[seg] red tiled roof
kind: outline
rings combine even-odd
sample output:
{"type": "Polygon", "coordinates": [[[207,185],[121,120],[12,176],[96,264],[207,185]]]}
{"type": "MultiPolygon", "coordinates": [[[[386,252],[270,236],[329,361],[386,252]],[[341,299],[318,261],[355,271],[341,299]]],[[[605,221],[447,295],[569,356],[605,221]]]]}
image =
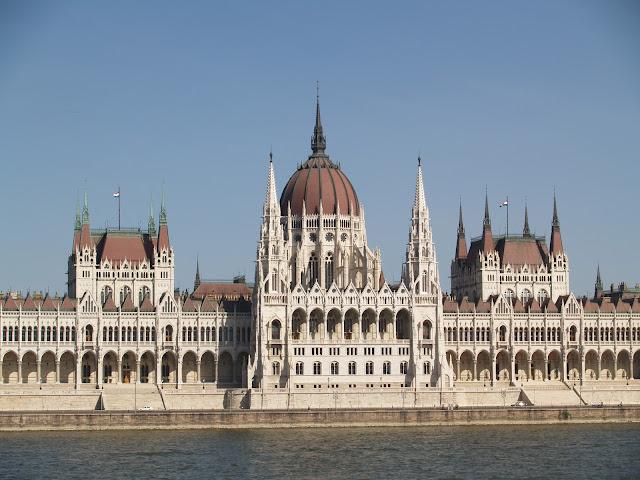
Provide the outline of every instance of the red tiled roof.
{"type": "Polygon", "coordinates": [[[479,300],[476,305],[476,312],[479,313],[490,313],[491,309],[491,304],[488,302],[484,302],[486,301],[479,300]]]}
{"type": "Polygon", "coordinates": [[[529,312],[532,313],[541,313],[542,311],[540,304],[536,299],[534,299],[530,302],[529,307],[529,312]]]}
{"type": "Polygon", "coordinates": [[[453,300],[449,298],[448,298],[444,300],[443,308],[443,312],[448,313],[456,313],[457,311],[457,303],[453,300]]]}
{"type": "Polygon", "coordinates": [[[621,299],[618,299],[618,300],[615,305],[615,308],[618,313],[631,313],[631,306],[628,302],[621,299]]]}
{"type": "Polygon", "coordinates": [[[347,176],[326,156],[312,156],[291,176],[282,193],[280,201],[282,215],[287,215],[289,205],[290,203],[292,215],[302,216],[303,202],[307,214],[318,214],[322,203],[322,211],[327,214],[336,214],[339,206],[339,213],[345,215],[351,214],[360,215],[360,207],[357,195],[347,176]]]}
{"type": "Polygon", "coordinates": [[[161,224],[159,228],[157,247],[159,252],[164,249],[169,251],[170,247],[168,228],[166,224],[161,224]]]}
{"type": "Polygon", "coordinates": [[[605,298],[600,305],[600,312],[603,313],[615,313],[616,310],[614,304],[609,301],[605,298]]]}
{"type": "Polygon", "coordinates": [[[547,313],[559,313],[559,310],[557,305],[549,299],[548,299],[546,304],[545,307],[547,313]]]}
{"type": "Polygon", "coordinates": [[[135,312],[136,308],[132,301],[131,294],[128,294],[123,301],[121,306],[121,310],[125,312],[135,312]]]}
{"type": "Polygon", "coordinates": [[[19,307],[18,302],[9,295],[8,294],[4,301],[3,310],[10,311],[18,311],[19,307]]]}
{"type": "Polygon", "coordinates": [[[638,298],[634,298],[632,305],[632,313],[640,313],[640,301],[638,298]]]}
{"type": "Polygon", "coordinates": [[[212,312],[217,310],[218,304],[213,298],[208,296],[202,301],[201,307],[201,311],[208,312],[212,312]]]}
{"type": "Polygon", "coordinates": [[[66,311],[73,311],[76,309],[76,305],[77,301],[67,296],[65,296],[60,306],[60,309],[66,311]]]}
{"type": "Polygon", "coordinates": [[[150,295],[148,294],[144,296],[140,309],[141,312],[154,312],[155,308],[152,303],[150,299],[150,295]]]}
{"type": "Polygon", "coordinates": [[[98,262],[101,263],[105,260],[110,261],[113,265],[118,266],[126,259],[131,263],[140,263],[144,261],[152,262],[154,245],[152,240],[149,235],[141,232],[139,234],[123,233],[109,231],[102,234],[96,238],[98,262]]]}
{"type": "Polygon", "coordinates": [[[459,305],[459,312],[462,313],[473,313],[475,310],[475,306],[472,302],[471,303],[467,297],[463,297],[463,298],[459,305]]]}
{"type": "Polygon", "coordinates": [[[36,304],[30,294],[28,294],[24,301],[22,305],[22,310],[33,311],[37,310],[37,308],[36,304]]]}
{"type": "Polygon", "coordinates": [[[108,295],[102,307],[102,310],[106,312],[113,312],[117,311],[117,308],[113,299],[113,295],[108,295]]]}
{"type": "Polygon", "coordinates": [[[195,301],[191,298],[187,298],[182,306],[182,310],[185,312],[196,312],[197,310],[197,306],[195,301]]]}
{"type": "Polygon", "coordinates": [[[242,298],[248,299],[251,298],[252,290],[244,283],[224,283],[202,282],[194,292],[193,291],[192,298],[201,299],[207,296],[212,296],[217,299],[226,298],[232,300],[242,298]]]}
{"type": "Polygon", "coordinates": [[[41,306],[41,310],[46,311],[55,311],[57,308],[54,302],[49,295],[50,294],[47,294],[44,299],[41,306]]]}

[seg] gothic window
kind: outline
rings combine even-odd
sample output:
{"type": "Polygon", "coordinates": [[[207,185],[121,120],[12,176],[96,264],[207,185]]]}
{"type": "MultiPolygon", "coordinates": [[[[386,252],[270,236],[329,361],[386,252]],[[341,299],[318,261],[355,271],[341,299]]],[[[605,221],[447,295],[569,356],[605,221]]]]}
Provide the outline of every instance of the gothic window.
{"type": "Polygon", "coordinates": [[[165,329],[165,341],[167,342],[171,342],[172,340],[173,329],[171,325],[167,325],[167,326],[165,329]]]}
{"type": "Polygon", "coordinates": [[[431,369],[430,362],[425,362],[423,365],[423,372],[425,375],[431,373],[431,369]]]}
{"type": "Polygon", "coordinates": [[[280,321],[276,319],[277,320],[273,320],[271,327],[271,338],[275,340],[279,340],[280,339],[281,329],[281,325],[280,321]]]}
{"type": "Polygon", "coordinates": [[[426,271],[425,270],[422,274],[422,291],[423,293],[427,293],[428,291],[428,276],[426,271]]]}
{"type": "Polygon", "coordinates": [[[355,375],[356,373],[356,363],[354,362],[349,362],[348,365],[348,371],[349,375],[355,375]]]}
{"type": "Polygon", "coordinates": [[[339,366],[338,362],[332,362],[331,365],[331,375],[338,375],[339,373],[339,366]]]}
{"type": "Polygon", "coordinates": [[[505,342],[506,340],[506,328],[503,324],[499,329],[499,336],[500,342],[505,342]]]}
{"type": "Polygon", "coordinates": [[[319,362],[314,362],[313,367],[313,371],[314,375],[321,375],[321,363],[319,362]]]}
{"type": "Polygon", "coordinates": [[[101,294],[101,303],[103,304],[105,303],[107,298],[112,295],[112,288],[108,286],[106,286],[102,289],[101,294]]]}
{"type": "Polygon", "coordinates": [[[569,332],[570,342],[574,342],[576,341],[577,329],[575,325],[574,325],[570,327],[569,332]]]}
{"type": "Polygon", "coordinates": [[[404,361],[400,363],[400,373],[403,374],[407,374],[408,370],[408,363],[405,361],[404,361]]]}
{"type": "Polygon", "coordinates": [[[85,341],[88,342],[92,342],[93,334],[93,329],[92,325],[87,325],[85,328],[85,341]]]}
{"type": "Polygon", "coordinates": [[[330,251],[325,258],[325,286],[328,290],[333,282],[333,274],[334,270],[333,257],[330,251]]]}
{"type": "Polygon", "coordinates": [[[278,278],[277,271],[274,269],[271,276],[271,280],[270,291],[275,292],[279,290],[278,278]]]}
{"type": "Polygon", "coordinates": [[[423,339],[428,340],[432,339],[431,338],[431,322],[427,320],[423,322],[423,339]]]}
{"type": "Polygon", "coordinates": [[[309,286],[312,286],[317,281],[318,277],[318,260],[315,254],[316,253],[312,253],[309,260],[308,267],[308,272],[309,286]]]}
{"type": "Polygon", "coordinates": [[[272,363],[272,371],[273,375],[279,375],[280,373],[280,363],[276,361],[272,363]]]}
{"type": "Polygon", "coordinates": [[[383,364],[383,374],[386,375],[390,375],[391,373],[391,365],[389,361],[385,361],[383,364]]]}
{"type": "Polygon", "coordinates": [[[365,369],[365,373],[368,375],[373,375],[374,373],[374,366],[373,362],[369,361],[370,362],[366,362],[365,369]]]}

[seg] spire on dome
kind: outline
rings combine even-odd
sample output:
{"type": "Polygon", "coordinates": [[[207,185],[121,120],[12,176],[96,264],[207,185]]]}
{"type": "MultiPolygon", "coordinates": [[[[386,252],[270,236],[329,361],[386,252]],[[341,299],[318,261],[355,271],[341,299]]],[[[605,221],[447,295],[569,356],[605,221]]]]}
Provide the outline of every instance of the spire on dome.
{"type": "Polygon", "coordinates": [[[465,232],[463,223],[462,206],[460,200],[459,213],[459,222],[457,234],[457,242],[455,256],[455,260],[462,260],[466,259],[467,255],[467,249],[466,245],[465,232]]]}
{"type": "Polygon", "coordinates": [[[524,219],[523,236],[527,237],[531,236],[531,235],[528,218],[528,207],[526,203],[525,205],[525,215],[524,219]]]}
{"type": "Polygon", "coordinates": [[[326,147],[326,139],[323,133],[323,129],[321,121],[319,99],[319,88],[317,83],[316,110],[316,116],[314,129],[314,133],[311,141],[311,145],[312,151],[314,156],[324,156],[326,147]]]}
{"type": "Polygon", "coordinates": [[[414,208],[418,210],[426,209],[426,201],[424,191],[423,177],[422,170],[421,162],[421,158],[419,155],[418,160],[418,168],[416,182],[416,186],[414,202],[414,208]]]}

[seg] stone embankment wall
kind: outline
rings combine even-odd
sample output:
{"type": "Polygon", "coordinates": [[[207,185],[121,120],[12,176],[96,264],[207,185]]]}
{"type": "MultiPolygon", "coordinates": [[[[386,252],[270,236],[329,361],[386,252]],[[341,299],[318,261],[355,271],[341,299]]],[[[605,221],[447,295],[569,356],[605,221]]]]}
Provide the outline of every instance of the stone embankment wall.
{"type": "Polygon", "coordinates": [[[405,426],[450,425],[517,424],[607,423],[640,422],[640,407],[581,407],[531,408],[493,408],[448,410],[442,409],[369,409],[262,411],[248,410],[226,411],[90,412],[50,412],[46,413],[26,412],[0,413],[0,431],[41,430],[66,430],[147,429],[202,429],[302,427],[351,426],[405,426]]]}

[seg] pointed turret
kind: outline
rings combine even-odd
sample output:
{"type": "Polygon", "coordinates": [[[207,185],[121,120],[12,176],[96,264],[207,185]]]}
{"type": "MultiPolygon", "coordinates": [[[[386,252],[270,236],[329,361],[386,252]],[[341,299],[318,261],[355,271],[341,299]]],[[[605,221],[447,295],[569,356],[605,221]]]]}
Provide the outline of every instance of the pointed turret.
{"type": "Polygon", "coordinates": [[[491,223],[489,212],[488,201],[488,195],[489,194],[485,193],[485,209],[483,222],[482,245],[481,251],[485,252],[492,251],[494,250],[494,245],[492,236],[491,223]]]}
{"type": "Polygon", "coordinates": [[[417,211],[426,210],[426,201],[424,191],[423,177],[422,170],[421,162],[421,158],[419,155],[418,160],[418,170],[417,175],[414,202],[414,208],[417,211]]]}
{"type": "Polygon", "coordinates": [[[319,99],[319,95],[317,95],[316,110],[316,116],[314,129],[314,133],[311,141],[311,145],[313,156],[324,156],[326,147],[326,139],[323,133],[323,129],[321,121],[319,99]]]}
{"type": "Polygon", "coordinates": [[[466,259],[467,255],[467,251],[465,233],[463,221],[462,206],[460,201],[459,212],[459,223],[457,233],[457,242],[455,256],[455,260],[462,260],[466,259]]]}
{"type": "Polygon", "coordinates": [[[594,296],[597,300],[597,298],[602,298],[603,294],[603,287],[600,270],[599,264],[598,263],[597,270],[597,274],[595,284],[595,292],[594,296]]]}
{"type": "Polygon", "coordinates": [[[560,229],[560,223],[558,218],[556,196],[554,191],[553,207],[552,230],[551,234],[550,249],[551,254],[557,255],[558,254],[563,253],[563,247],[560,229]]]}
{"type": "Polygon", "coordinates": [[[161,203],[159,220],[158,243],[158,252],[161,252],[163,250],[169,251],[170,249],[169,235],[168,230],[167,215],[166,211],[164,191],[163,190],[161,203]]]}
{"type": "Polygon", "coordinates": [[[268,214],[280,217],[280,205],[277,199],[277,192],[275,175],[273,163],[273,156],[271,151],[269,154],[269,167],[266,192],[264,206],[265,210],[263,214],[268,215],[268,214]]]}
{"type": "Polygon", "coordinates": [[[528,207],[525,203],[525,214],[524,219],[523,236],[526,237],[530,237],[531,235],[528,218],[528,207]]]}
{"type": "Polygon", "coordinates": [[[84,201],[82,213],[81,229],[80,236],[80,249],[84,249],[86,247],[90,248],[93,246],[91,238],[89,220],[89,213],[87,195],[85,191],[84,197],[84,201]]]}
{"type": "Polygon", "coordinates": [[[196,271],[194,283],[194,293],[200,285],[201,283],[199,267],[199,257],[197,257],[196,266],[196,271]]]}
{"type": "Polygon", "coordinates": [[[150,210],[148,222],[148,234],[153,238],[156,234],[156,228],[154,214],[153,206],[153,202],[151,200],[150,206],[150,210]]]}

